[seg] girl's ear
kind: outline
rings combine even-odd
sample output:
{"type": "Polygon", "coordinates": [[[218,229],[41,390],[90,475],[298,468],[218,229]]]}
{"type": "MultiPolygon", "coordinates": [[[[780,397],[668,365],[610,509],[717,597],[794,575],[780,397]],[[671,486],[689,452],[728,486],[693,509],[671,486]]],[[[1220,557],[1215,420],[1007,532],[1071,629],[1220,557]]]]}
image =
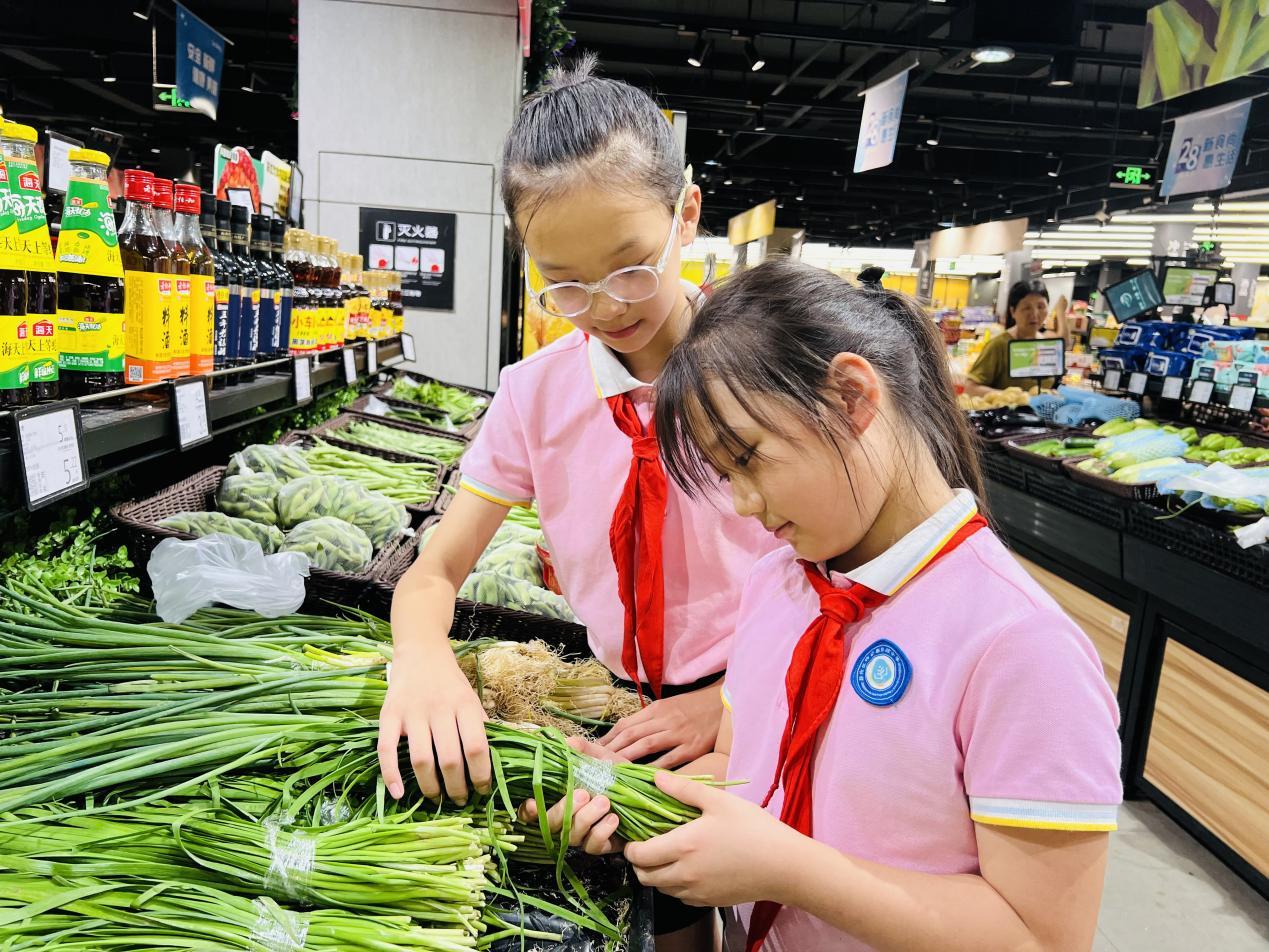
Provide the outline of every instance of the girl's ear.
{"type": "Polygon", "coordinates": [[[882,398],[882,384],[877,371],[867,359],[855,353],[845,352],[836,355],[830,363],[828,385],[832,393],[841,401],[842,407],[853,433],[862,434],[877,416],[882,398]]]}
{"type": "Polygon", "coordinates": [[[681,230],[681,246],[688,246],[696,239],[700,222],[702,207],[702,193],[699,185],[692,183],[686,189],[681,215],[683,226],[681,230]]]}

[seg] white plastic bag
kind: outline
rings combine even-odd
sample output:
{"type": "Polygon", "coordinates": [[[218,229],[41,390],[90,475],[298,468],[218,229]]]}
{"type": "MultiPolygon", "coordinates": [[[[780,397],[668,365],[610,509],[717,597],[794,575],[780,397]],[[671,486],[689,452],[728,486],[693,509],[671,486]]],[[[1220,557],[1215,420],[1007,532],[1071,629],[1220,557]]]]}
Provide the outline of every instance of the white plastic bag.
{"type": "Polygon", "coordinates": [[[195,540],[164,539],[154,549],[147,567],[156,600],[157,614],[168,623],[181,623],[199,609],[218,603],[255,611],[270,619],[298,611],[305,598],[305,579],[309,574],[309,558],[300,552],[281,552],[266,556],[258,542],[222,533],[215,533],[195,540]]]}

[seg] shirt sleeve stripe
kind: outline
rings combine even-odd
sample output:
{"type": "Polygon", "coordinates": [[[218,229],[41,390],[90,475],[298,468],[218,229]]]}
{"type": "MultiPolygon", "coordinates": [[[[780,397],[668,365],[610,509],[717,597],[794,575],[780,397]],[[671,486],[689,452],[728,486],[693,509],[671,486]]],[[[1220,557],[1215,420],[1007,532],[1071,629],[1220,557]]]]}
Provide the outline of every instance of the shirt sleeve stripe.
{"type": "Polygon", "coordinates": [[[969,797],[971,817],[975,822],[991,825],[1045,829],[1103,831],[1116,830],[1118,804],[1098,804],[969,797]]]}
{"type": "Polygon", "coordinates": [[[730,712],[733,712],[732,701],[725,682],[720,688],[720,694],[723,706],[730,712]]]}
{"type": "Polygon", "coordinates": [[[465,476],[460,480],[460,488],[491,502],[508,507],[527,507],[531,505],[532,500],[516,500],[507,498],[494,489],[465,476]]]}

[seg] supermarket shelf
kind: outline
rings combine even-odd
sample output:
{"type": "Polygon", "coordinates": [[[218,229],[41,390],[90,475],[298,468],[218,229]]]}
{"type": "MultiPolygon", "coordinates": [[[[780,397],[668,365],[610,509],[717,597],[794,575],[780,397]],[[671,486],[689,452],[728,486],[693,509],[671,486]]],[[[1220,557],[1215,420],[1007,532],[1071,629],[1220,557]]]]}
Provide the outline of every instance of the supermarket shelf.
{"type": "MultiPolygon", "coordinates": [[[[122,406],[104,406],[100,400],[80,400],[83,431],[83,446],[92,481],[180,452],[176,444],[174,423],[168,403],[167,389],[132,388],[124,394],[122,406]]],[[[256,365],[256,380],[238,382],[239,374],[227,374],[229,384],[223,389],[212,389],[210,396],[210,419],[213,437],[297,409],[293,394],[293,363],[289,358],[256,365]]],[[[0,431],[6,435],[0,442],[0,483],[5,499],[0,504],[0,518],[19,510],[21,492],[16,449],[12,435],[11,413],[0,414],[0,431]]],[[[310,377],[314,399],[345,384],[341,350],[320,355],[310,377]]],[[[403,362],[399,337],[378,342],[378,364],[382,371],[403,362]]],[[[367,351],[365,343],[351,346],[359,380],[366,379],[367,351]]]]}

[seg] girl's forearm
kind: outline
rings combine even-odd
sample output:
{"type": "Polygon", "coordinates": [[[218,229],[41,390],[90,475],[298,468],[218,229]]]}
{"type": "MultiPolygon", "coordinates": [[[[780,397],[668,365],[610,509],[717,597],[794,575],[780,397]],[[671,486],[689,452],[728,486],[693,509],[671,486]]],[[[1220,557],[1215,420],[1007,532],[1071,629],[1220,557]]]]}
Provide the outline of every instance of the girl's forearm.
{"type": "Polygon", "coordinates": [[[420,560],[403,576],[394,593],[391,610],[394,655],[399,659],[406,654],[426,654],[433,651],[451,653],[448,634],[453,623],[457,585],[443,573],[420,560]]]}
{"type": "Polygon", "coordinates": [[[717,751],[712,751],[695,760],[677,768],[675,772],[689,777],[710,776],[719,781],[725,780],[729,759],[728,754],[717,751]]]}
{"type": "Polygon", "coordinates": [[[806,837],[798,837],[797,846],[773,865],[772,899],[803,910],[879,950],[903,950],[909,952],[980,952],[984,949],[1007,949],[1011,952],[1039,951],[1042,946],[1016,912],[985,879],[977,875],[936,875],[895,868],[848,856],[831,847],[806,837]]]}

